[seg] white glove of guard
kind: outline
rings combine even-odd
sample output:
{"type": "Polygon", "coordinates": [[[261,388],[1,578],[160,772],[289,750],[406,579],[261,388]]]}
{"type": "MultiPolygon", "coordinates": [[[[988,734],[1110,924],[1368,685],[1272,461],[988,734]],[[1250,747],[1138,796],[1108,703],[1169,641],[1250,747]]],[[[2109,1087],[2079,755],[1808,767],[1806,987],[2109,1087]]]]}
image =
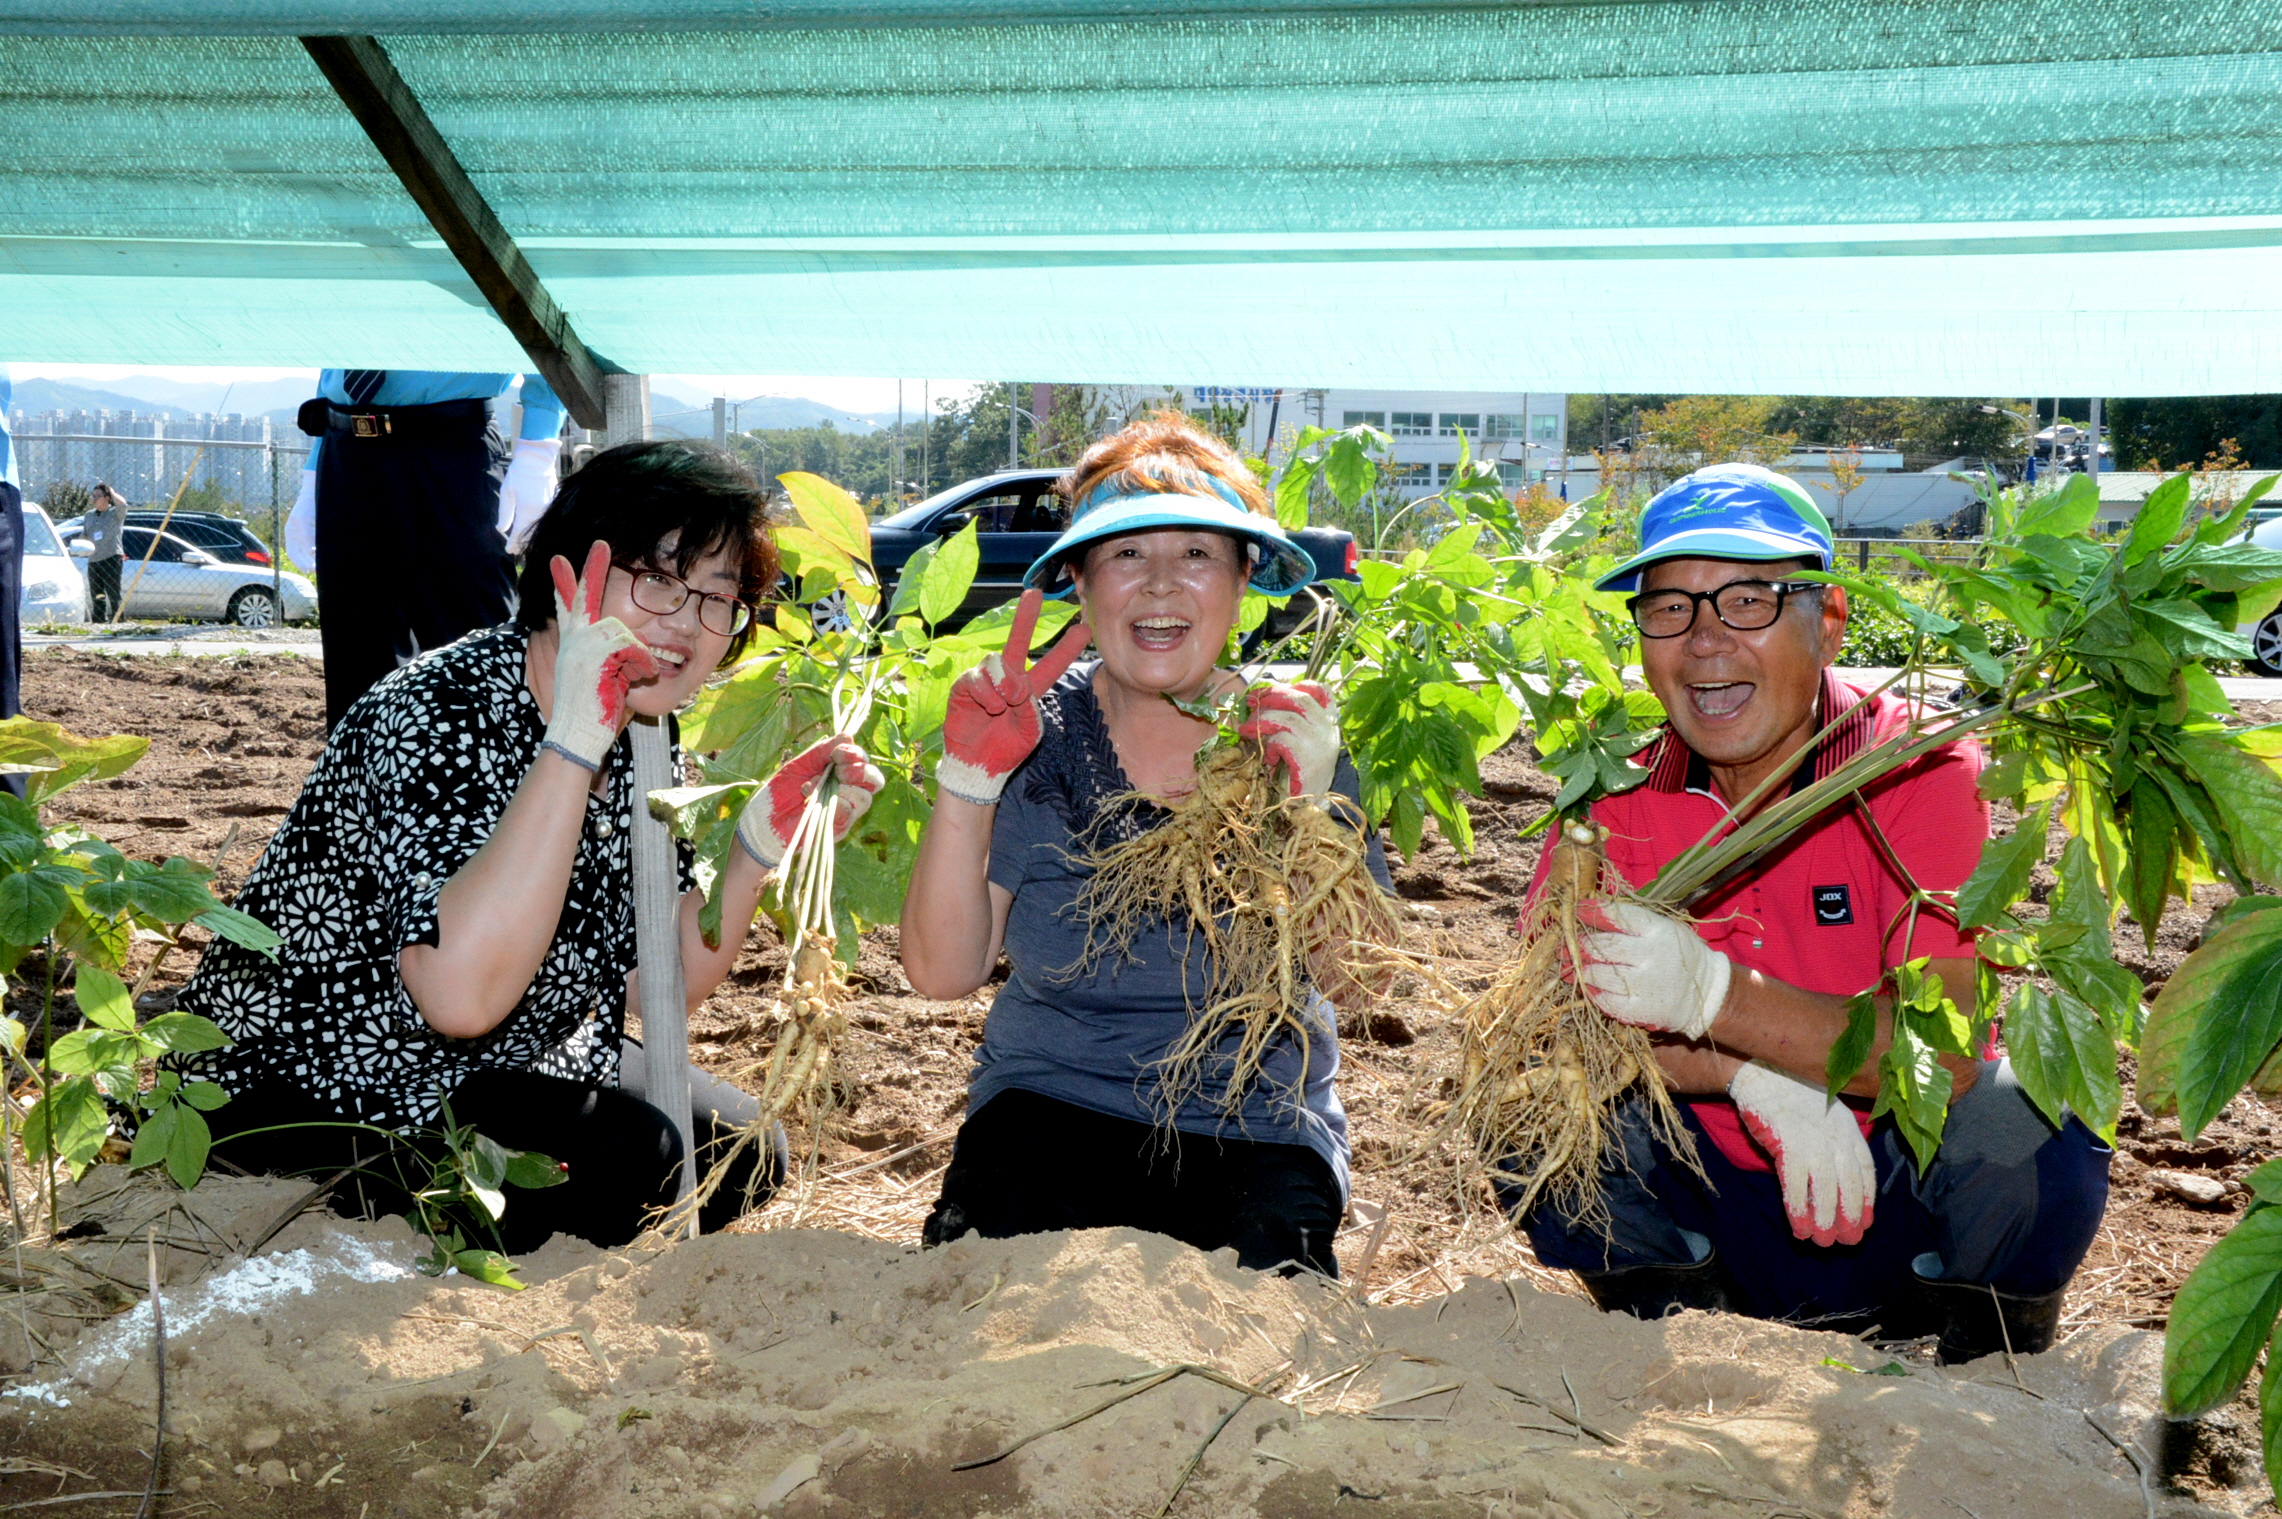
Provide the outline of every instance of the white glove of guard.
{"type": "Polygon", "coordinates": [[[317,471],[305,467],[301,474],[297,494],[284,528],[284,549],[296,568],[311,574],[316,573],[316,487],[317,471]]]}
{"type": "Polygon", "coordinates": [[[1796,1237],[1821,1246],[1858,1243],[1871,1224],[1877,1180],[1873,1158],[1852,1110],[1816,1085],[1755,1060],[1739,1069],[1727,1088],[1750,1134],[1772,1157],[1780,1179],[1786,1212],[1796,1237]]]}
{"type": "Polygon", "coordinates": [[[1705,1036],[1726,1003],[1732,968],[1729,959],[1709,947],[1688,924],[1632,903],[1591,901],[1580,906],[1577,916],[1590,930],[1579,937],[1584,960],[1577,970],[1578,983],[1604,1015],[1616,1021],[1695,1039],[1705,1036]]]}
{"type": "Polygon", "coordinates": [[[627,693],[632,683],[654,677],[659,669],[651,653],[620,619],[602,615],[603,597],[611,567],[609,544],[597,540],[591,549],[583,573],[574,581],[568,561],[558,554],[551,563],[557,610],[557,649],[551,713],[543,744],[591,772],[598,769],[628,720],[627,693]]]}
{"type": "Polygon", "coordinates": [[[559,438],[517,440],[502,485],[498,517],[498,527],[511,552],[521,552],[535,526],[552,501],[557,483],[557,463],[562,445],[559,438]]]}

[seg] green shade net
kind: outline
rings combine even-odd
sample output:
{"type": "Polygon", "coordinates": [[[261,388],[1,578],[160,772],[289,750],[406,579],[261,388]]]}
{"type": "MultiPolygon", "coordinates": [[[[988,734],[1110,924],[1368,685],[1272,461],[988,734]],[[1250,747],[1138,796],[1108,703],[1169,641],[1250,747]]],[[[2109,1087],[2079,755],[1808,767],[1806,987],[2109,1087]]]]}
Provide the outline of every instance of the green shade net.
{"type": "Polygon", "coordinates": [[[1660,3],[1293,9],[1066,0],[961,8],[903,0],[861,8],[810,0],[760,7],[669,0],[640,8],[603,0],[533,10],[424,0],[216,5],[0,0],[0,109],[12,150],[0,168],[0,356],[21,360],[518,368],[522,357],[289,32],[372,29],[588,344],[629,371],[1007,375],[1073,381],[1895,394],[2163,394],[2274,390],[2282,270],[2282,8],[2269,3],[1660,3]]]}

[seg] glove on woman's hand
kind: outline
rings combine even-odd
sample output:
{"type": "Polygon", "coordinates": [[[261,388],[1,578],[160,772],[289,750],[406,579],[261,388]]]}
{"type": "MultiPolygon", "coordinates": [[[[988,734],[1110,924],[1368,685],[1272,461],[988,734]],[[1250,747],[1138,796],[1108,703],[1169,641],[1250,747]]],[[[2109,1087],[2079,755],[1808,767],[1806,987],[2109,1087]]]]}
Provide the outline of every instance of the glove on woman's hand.
{"type": "Polygon", "coordinates": [[[1041,721],[1033,702],[1036,695],[1050,689],[1087,646],[1091,633],[1082,621],[1075,623],[1034,667],[1028,664],[1029,645],[1044,600],[1041,592],[1033,589],[1022,596],[1002,653],[986,656],[981,665],[961,676],[951,688],[943,730],[945,754],[936,771],[941,792],[977,805],[995,805],[1011,772],[1036,748],[1041,736],[1041,721]]]}
{"type": "Polygon", "coordinates": [[[583,573],[574,581],[568,561],[557,555],[551,562],[557,610],[557,642],[551,713],[543,745],[588,770],[596,771],[628,719],[627,694],[630,684],[656,676],[659,667],[647,649],[619,618],[602,616],[603,597],[611,566],[609,546],[599,540],[591,547],[583,573]]]}
{"type": "Polygon", "coordinates": [[[1741,1067],[1727,1088],[1750,1134],[1772,1157],[1780,1178],[1785,1208],[1796,1237],[1823,1246],[1858,1243],[1871,1224],[1877,1183],[1874,1160],[1852,1110],[1816,1085],[1755,1060],[1741,1067]]]}
{"type": "Polygon", "coordinates": [[[1246,693],[1251,719],[1238,728],[1239,736],[1258,742],[1271,770],[1280,762],[1287,772],[1291,796],[1320,795],[1329,790],[1341,744],[1337,710],[1329,691],[1320,683],[1310,681],[1291,684],[1269,683],[1246,693]]]}
{"type": "Polygon", "coordinates": [[[819,741],[781,766],[752,796],[739,820],[736,839],[764,868],[775,869],[789,852],[796,827],[807,800],[829,771],[841,786],[834,798],[833,841],[844,838],[884,784],[884,777],[852,739],[837,734],[819,741]]]}
{"type": "Polygon", "coordinates": [[[1579,906],[1576,917],[1590,930],[1578,938],[1584,961],[1577,967],[1577,981],[1604,1015],[1616,1021],[1695,1039],[1702,1038],[1724,1007],[1733,968],[1727,958],[1709,947],[1689,925],[1632,903],[1588,901],[1579,906]]]}

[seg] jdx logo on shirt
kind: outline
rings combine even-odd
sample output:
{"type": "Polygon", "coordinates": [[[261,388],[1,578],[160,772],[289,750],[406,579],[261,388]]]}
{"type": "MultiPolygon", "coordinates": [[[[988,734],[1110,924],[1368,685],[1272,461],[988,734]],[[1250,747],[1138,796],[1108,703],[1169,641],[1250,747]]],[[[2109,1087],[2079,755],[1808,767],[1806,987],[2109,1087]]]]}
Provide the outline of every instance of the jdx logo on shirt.
{"type": "Polygon", "coordinates": [[[1827,926],[1849,925],[1854,922],[1849,887],[1845,884],[1812,887],[1813,907],[1816,923],[1827,926]]]}

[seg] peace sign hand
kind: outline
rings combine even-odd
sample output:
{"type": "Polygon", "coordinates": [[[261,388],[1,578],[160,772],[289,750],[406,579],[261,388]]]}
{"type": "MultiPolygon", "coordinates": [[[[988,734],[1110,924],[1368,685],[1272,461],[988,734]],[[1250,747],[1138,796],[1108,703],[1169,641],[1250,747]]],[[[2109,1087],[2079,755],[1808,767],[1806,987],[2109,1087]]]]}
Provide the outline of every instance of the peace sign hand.
{"type": "Polygon", "coordinates": [[[597,770],[630,716],[626,698],[630,684],[655,677],[659,668],[648,650],[623,622],[602,612],[604,593],[611,567],[609,545],[598,540],[591,548],[583,572],[574,580],[568,561],[558,554],[550,564],[555,587],[557,648],[550,719],[543,744],[589,771],[597,770]]]}
{"type": "Polygon", "coordinates": [[[1029,664],[1030,643],[1043,603],[1042,591],[1027,590],[1019,603],[1003,652],[990,655],[952,685],[944,727],[945,756],[936,769],[941,792],[979,806],[995,806],[1012,771],[1036,748],[1041,736],[1041,721],[1034,704],[1034,696],[1051,688],[1088,646],[1091,631],[1082,620],[1073,624],[1034,667],[1029,664]]]}

